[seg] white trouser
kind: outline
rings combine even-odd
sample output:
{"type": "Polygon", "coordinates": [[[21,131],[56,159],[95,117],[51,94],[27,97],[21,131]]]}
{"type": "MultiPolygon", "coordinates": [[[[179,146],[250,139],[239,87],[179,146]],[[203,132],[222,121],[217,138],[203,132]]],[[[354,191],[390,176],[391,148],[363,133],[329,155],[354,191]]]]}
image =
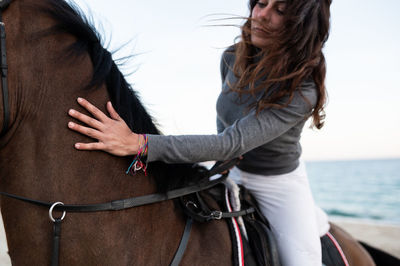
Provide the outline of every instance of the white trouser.
{"type": "Polygon", "coordinates": [[[313,266],[322,264],[321,251],[320,236],[324,235],[329,229],[328,219],[326,214],[320,208],[315,205],[310,188],[304,164],[302,161],[298,168],[288,174],[266,176],[254,174],[242,171],[236,167],[231,170],[229,177],[237,183],[242,185],[248,189],[256,199],[263,214],[269,221],[275,238],[276,238],[280,258],[283,266],[313,266]]]}

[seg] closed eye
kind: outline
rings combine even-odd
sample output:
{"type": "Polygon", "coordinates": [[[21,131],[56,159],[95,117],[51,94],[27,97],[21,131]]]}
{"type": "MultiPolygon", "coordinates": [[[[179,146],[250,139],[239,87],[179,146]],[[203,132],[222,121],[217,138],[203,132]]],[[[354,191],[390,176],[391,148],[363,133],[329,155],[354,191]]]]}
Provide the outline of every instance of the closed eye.
{"type": "MultiPolygon", "coordinates": [[[[278,3],[275,3],[276,8],[275,9],[276,13],[281,16],[283,16],[285,11],[286,5],[287,4],[283,1],[279,1],[278,3]]],[[[258,1],[257,0],[257,5],[259,8],[263,8],[267,7],[268,3],[269,2],[262,3],[264,2],[258,1]]]]}
{"type": "Polygon", "coordinates": [[[258,0],[257,5],[261,8],[263,8],[267,6],[267,4],[265,3],[263,3],[259,1],[258,0]]]}
{"type": "Polygon", "coordinates": [[[277,3],[276,7],[276,11],[279,15],[283,16],[281,15],[284,15],[286,7],[286,3],[277,3]]]}
{"type": "Polygon", "coordinates": [[[283,16],[284,14],[284,9],[281,9],[277,8],[276,11],[280,16],[283,16]]]}

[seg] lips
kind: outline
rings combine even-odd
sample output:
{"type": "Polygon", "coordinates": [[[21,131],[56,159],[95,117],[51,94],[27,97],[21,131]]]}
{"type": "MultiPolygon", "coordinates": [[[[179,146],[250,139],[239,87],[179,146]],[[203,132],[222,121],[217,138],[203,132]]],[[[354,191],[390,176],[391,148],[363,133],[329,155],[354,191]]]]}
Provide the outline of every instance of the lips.
{"type": "Polygon", "coordinates": [[[251,28],[252,33],[259,35],[263,35],[264,36],[268,35],[268,33],[260,27],[255,26],[251,28]]]}

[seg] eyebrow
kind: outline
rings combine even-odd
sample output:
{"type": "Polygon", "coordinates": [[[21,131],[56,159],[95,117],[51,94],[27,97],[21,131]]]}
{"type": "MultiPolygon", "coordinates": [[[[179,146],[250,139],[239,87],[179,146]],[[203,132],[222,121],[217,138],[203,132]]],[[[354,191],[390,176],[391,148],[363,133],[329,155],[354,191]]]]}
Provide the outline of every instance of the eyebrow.
{"type": "MultiPolygon", "coordinates": [[[[274,5],[281,4],[287,4],[287,1],[285,0],[277,0],[273,3],[274,5]]],[[[268,1],[267,2],[268,4],[268,1]]]]}
{"type": "Polygon", "coordinates": [[[286,8],[287,2],[283,0],[279,0],[275,2],[275,5],[278,6],[283,6],[283,4],[286,8]]]}

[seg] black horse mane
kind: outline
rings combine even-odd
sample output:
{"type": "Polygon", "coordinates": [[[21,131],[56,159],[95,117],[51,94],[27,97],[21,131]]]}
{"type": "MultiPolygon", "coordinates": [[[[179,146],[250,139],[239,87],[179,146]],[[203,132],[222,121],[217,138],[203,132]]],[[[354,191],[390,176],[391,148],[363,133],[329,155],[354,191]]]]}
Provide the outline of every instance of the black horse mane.
{"type": "MultiPolygon", "coordinates": [[[[161,134],[140,101],[136,93],[128,83],[111,57],[111,53],[106,50],[101,43],[100,35],[80,9],[70,4],[63,0],[45,0],[45,5],[41,6],[41,11],[51,17],[56,21],[56,25],[42,32],[42,35],[46,35],[64,33],[70,34],[76,37],[76,42],[71,45],[66,52],[72,60],[79,60],[79,57],[89,53],[93,66],[93,75],[91,80],[85,89],[98,89],[105,81],[110,99],[114,107],[134,133],[161,134]]],[[[149,172],[155,179],[158,191],[166,191],[177,187],[181,187],[197,181],[206,174],[206,169],[195,164],[168,164],[160,162],[153,162],[148,165],[149,172]]]]}

